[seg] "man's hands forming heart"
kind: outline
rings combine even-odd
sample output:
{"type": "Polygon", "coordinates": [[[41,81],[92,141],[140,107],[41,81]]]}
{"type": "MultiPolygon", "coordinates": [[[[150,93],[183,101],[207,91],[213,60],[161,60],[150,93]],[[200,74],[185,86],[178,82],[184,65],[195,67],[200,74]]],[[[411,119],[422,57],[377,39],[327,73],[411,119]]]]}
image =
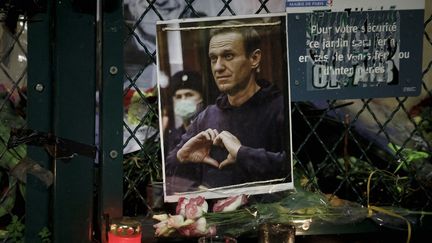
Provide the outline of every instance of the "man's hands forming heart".
{"type": "Polygon", "coordinates": [[[238,151],[241,146],[240,141],[234,135],[227,131],[223,131],[220,133],[215,129],[208,129],[201,132],[195,136],[185,143],[181,149],[177,153],[177,157],[180,162],[205,163],[220,169],[230,164],[235,163],[237,156],[238,151]],[[223,147],[229,152],[226,159],[220,163],[211,157],[209,156],[210,150],[212,145],[223,147]]]}

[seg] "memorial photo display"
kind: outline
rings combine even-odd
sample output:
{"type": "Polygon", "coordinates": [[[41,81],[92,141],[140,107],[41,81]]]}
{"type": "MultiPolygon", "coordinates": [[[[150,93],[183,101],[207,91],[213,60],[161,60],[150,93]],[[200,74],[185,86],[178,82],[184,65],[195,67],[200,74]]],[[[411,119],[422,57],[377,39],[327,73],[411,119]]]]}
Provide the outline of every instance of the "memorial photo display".
{"type": "Polygon", "coordinates": [[[252,15],[161,21],[157,22],[157,52],[159,107],[164,183],[164,197],[166,202],[174,202],[183,196],[203,196],[207,198],[223,198],[234,195],[243,194],[253,195],[271,193],[293,189],[291,138],[290,103],[289,83],[287,69],[287,41],[286,14],[262,14],[252,15]]]}

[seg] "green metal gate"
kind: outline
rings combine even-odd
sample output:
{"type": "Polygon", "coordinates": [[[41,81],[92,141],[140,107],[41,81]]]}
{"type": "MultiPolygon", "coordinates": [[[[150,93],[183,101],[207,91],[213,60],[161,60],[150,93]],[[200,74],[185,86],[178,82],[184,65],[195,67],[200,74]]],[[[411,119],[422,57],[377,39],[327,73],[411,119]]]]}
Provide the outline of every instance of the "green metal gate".
{"type": "Polygon", "coordinates": [[[28,97],[28,128],[54,135],[58,139],[54,145],[56,150],[66,150],[66,154],[56,154],[49,156],[44,152],[46,146],[29,146],[29,156],[54,172],[54,184],[47,188],[30,176],[26,191],[26,242],[40,242],[39,232],[45,227],[51,230],[53,242],[87,242],[104,238],[105,226],[108,219],[122,216],[122,155],[121,151],[122,83],[123,63],[122,52],[123,26],[122,1],[100,1],[89,3],[85,1],[48,1],[45,10],[32,16],[28,19],[30,46],[29,44],[28,97]]]}

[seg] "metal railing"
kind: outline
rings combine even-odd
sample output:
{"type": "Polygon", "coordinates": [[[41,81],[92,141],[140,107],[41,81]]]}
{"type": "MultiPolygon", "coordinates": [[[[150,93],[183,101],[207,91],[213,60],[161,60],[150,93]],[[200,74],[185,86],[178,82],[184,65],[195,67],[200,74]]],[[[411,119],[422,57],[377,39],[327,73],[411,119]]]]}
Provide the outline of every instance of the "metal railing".
{"type": "MultiPolygon", "coordinates": [[[[303,187],[313,190],[317,190],[365,205],[367,199],[364,192],[367,179],[371,171],[378,169],[396,172],[395,176],[414,178],[417,170],[409,170],[405,167],[410,163],[405,155],[407,149],[431,152],[430,123],[430,112],[427,118],[428,108],[422,107],[422,103],[430,102],[432,88],[431,76],[432,56],[425,53],[432,46],[430,29],[432,16],[430,10],[426,10],[424,33],[426,46],[424,59],[422,93],[420,97],[402,97],[371,99],[341,100],[329,100],[317,103],[307,102],[293,103],[292,114],[299,119],[293,121],[293,141],[296,177],[303,187]],[[423,110],[422,119],[418,109],[423,110]],[[393,144],[400,146],[394,149],[393,144]]],[[[137,142],[141,150],[125,154],[125,191],[124,196],[126,213],[133,215],[142,214],[152,210],[145,187],[156,177],[160,179],[158,163],[160,161],[158,139],[150,138],[144,142],[133,133],[141,127],[152,126],[158,130],[157,120],[158,115],[153,95],[157,77],[151,75],[156,72],[156,62],[155,31],[150,26],[161,20],[207,16],[219,16],[268,13],[281,10],[281,6],[276,6],[278,1],[248,1],[248,7],[241,1],[225,1],[172,1],[168,3],[157,1],[125,1],[125,14],[127,34],[125,38],[125,98],[133,92],[142,101],[147,111],[137,126],[131,127],[129,123],[124,123],[125,130],[131,134],[125,141],[125,148],[132,142],[137,142]],[[170,9],[174,4],[177,9],[170,9]],[[211,6],[213,10],[207,11],[211,6]]],[[[432,195],[428,189],[414,181],[389,181],[381,176],[372,183],[374,200],[381,203],[419,209],[431,209],[432,195]]]]}

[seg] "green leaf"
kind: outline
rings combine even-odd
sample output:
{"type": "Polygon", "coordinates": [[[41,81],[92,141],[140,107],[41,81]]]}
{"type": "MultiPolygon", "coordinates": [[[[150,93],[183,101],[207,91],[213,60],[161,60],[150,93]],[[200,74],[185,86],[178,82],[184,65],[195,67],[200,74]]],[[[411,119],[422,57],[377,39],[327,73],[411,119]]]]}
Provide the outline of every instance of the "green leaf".
{"type": "Polygon", "coordinates": [[[403,148],[397,145],[393,144],[390,143],[388,146],[395,154],[399,152],[402,160],[394,172],[394,173],[398,172],[402,167],[405,170],[407,170],[407,166],[411,163],[422,159],[426,159],[430,157],[429,153],[423,151],[419,151],[408,148],[403,148]]]}

